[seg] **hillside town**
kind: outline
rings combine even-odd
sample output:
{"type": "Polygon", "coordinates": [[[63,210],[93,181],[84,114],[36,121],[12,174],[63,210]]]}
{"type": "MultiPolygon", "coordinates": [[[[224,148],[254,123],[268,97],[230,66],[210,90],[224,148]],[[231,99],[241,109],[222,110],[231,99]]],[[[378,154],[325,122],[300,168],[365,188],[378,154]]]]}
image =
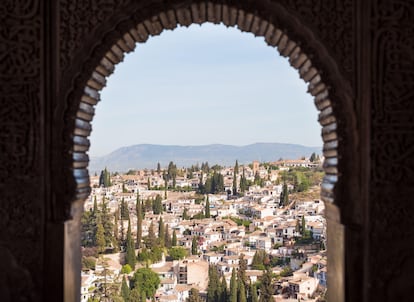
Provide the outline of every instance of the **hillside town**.
{"type": "Polygon", "coordinates": [[[210,166],[206,163],[188,168],[177,168],[172,161],[166,168],[159,165],[153,169],[131,170],[124,174],[104,170],[99,175],[91,176],[92,193],[85,203],[82,221],[82,274],[81,301],[223,301],[242,302],[253,301],[325,301],[326,285],[326,222],[324,216],[324,205],[319,196],[323,174],[321,166],[323,159],[313,154],[310,158],[303,158],[299,160],[281,160],[270,163],[255,162],[241,165],[236,161],[233,167],[210,166]]]}

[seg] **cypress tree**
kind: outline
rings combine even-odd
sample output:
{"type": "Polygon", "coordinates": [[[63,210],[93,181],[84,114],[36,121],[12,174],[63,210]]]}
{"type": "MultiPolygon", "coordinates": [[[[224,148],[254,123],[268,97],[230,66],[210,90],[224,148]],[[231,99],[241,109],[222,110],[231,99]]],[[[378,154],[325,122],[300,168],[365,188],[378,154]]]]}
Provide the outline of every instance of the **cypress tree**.
{"type": "Polygon", "coordinates": [[[227,302],[228,294],[227,283],[225,278],[223,274],[221,282],[221,289],[220,302],[227,302]]]}
{"type": "Polygon", "coordinates": [[[136,207],[137,223],[137,232],[136,245],[138,249],[141,247],[142,235],[142,221],[143,217],[142,212],[142,204],[139,199],[139,193],[137,193],[136,207]]]}
{"type": "Polygon", "coordinates": [[[174,228],[173,232],[171,245],[173,246],[177,246],[177,240],[176,231],[174,228]]]}
{"type": "Polygon", "coordinates": [[[171,248],[172,245],[171,240],[172,242],[171,237],[169,233],[169,227],[167,223],[165,226],[165,234],[164,239],[165,243],[165,247],[170,248],[171,248]]]}
{"type": "Polygon", "coordinates": [[[301,233],[302,237],[304,237],[306,233],[306,224],[304,215],[302,216],[301,225],[301,233]]]}
{"type": "Polygon", "coordinates": [[[250,297],[249,302],[258,302],[257,289],[254,283],[251,283],[250,288],[250,297]]]}
{"type": "Polygon", "coordinates": [[[162,248],[165,244],[165,228],[162,217],[160,217],[158,228],[158,232],[159,244],[162,248]]]}
{"type": "Polygon", "coordinates": [[[207,197],[205,207],[205,218],[210,218],[210,204],[208,194],[207,197]]]}
{"type": "Polygon", "coordinates": [[[95,194],[94,198],[93,209],[93,214],[96,216],[98,213],[97,198],[95,194]]]}
{"type": "Polygon", "coordinates": [[[239,257],[239,267],[237,273],[237,277],[243,284],[245,291],[247,287],[247,279],[246,275],[247,265],[247,261],[248,260],[244,259],[244,255],[242,252],[239,257]]]}
{"type": "Polygon", "coordinates": [[[273,294],[272,277],[272,273],[269,267],[268,267],[265,272],[261,278],[260,295],[259,301],[262,302],[273,302],[273,294]]]}
{"type": "Polygon", "coordinates": [[[183,220],[187,220],[191,218],[188,216],[188,209],[186,208],[185,207],[183,211],[182,218],[183,220]]]}
{"type": "Polygon", "coordinates": [[[238,283],[238,298],[237,302],[247,302],[246,296],[246,292],[245,288],[244,283],[240,278],[237,283],[238,283]]]}
{"type": "Polygon", "coordinates": [[[106,245],[106,246],[110,246],[113,241],[113,218],[107,207],[107,203],[105,202],[105,198],[103,198],[101,206],[101,212],[100,217],[101,215],[101,220],[104,230],[104,234],[106,245]]]}
{"type": "Polygon", "coordinates": [[[146,246],[148,249],[152,249],[156,244],[156,239],[157,241],[154,230],[153,222],[151,222],[148,232],[147,243],[146,241],[146,246]]]}
{"type": "Polygon", "coordinates": [[[126,244],[126,264],[129,264],[133,270],[135,269],[136,259],[135,250],[135,246],[131,233],[131,227],[130,220],[128,220],[128,226],[126,244]]]}
{"type": "Polygon", "coordinates": [[[237,195],[237,174],[239,173],[239,169],[238,162],[236,159],[235,168],[234,166],[233,181],[233,194],[234,196],[237,195]]]}
{"type": "Polygon", "coordinates": [[[196,237],[194,236],[192,239],[192,244],[191,249],[192,255],[197,255],[198,250],[197,248],[198,246],[196,237]]]}
{"type": "Polygon", "coordinates": [[[97,225],[96,238],[96,245],[98,249],[98,252],[101,253],[105,250],[106,243],[105,239],[104,228],[101,222],[101,220],[99,216],[98,217],[97,225]]]}
{"type": "Polygon", "coordinates": [[[123,276],[121,288],[121,296],[123,297],[124,301],[128,301],[129,299],[130,293],[130,289],[128,285],[127,284],[125,276],[123,276]]]}
{"type": "Polygon", "coordinates": [[[132,288],[134,289],[130,290],[130,294],[128,298],[124,301],[133,302],[140,302],[145,301],[143,297],[144,296],[143,293],[141,293],[139,288],[132,288]]]}
{"type": "Polygon", "coordinates": [[[236,272],[234,267],[232,270],[232,274],[230,282],[230,291],[229,302],[237,302],[238,295],[237,294],[237,289],[236,272]]]}
{"type": "Polygon", "coordinates": [[[217,302],[219,298],[220,294],[219,293],[219,285],[220,287],[218,276],[217,268],[213,265],[209,265],[208,277],[209,279],[207,290],[207,302],[217,302]]]}

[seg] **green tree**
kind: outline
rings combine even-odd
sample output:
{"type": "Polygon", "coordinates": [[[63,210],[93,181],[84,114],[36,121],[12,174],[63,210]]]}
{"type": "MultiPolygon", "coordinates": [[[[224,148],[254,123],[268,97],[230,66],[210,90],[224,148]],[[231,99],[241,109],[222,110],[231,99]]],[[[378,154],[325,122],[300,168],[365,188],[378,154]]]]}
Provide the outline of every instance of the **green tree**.
{"type": "Polygon", "coordinates": [[[165,246],[165,228],[162,217],[161,216],[159,220],[158,231],[158,236],[159,244],[161,247],[165,246]]]}
{"type": "Polygon", "coordinates": [[[132,272],[132,269],[130,265],[128,264],[126,264],[122,266],[121,273],[124,274],[128,274],[132,272]]]}
{"type": "Polygon", "coordinates": [[[183,221],[184,220],[189,220],[190,218],[188,214],[188,209],[186,208],[184,208],[182,216],[183,221]]]}
{"type": "Polygon", "coordinates": [[[288,191],[287,185],[285,181],[282,188],[282,191],[280,195],[280,206],[285,206],[289,204],[288,191]]]}
{"type": "Polygon", "coordinates": [[[113,242],[113,228],[114,230],[113,221],[113,215],[112,215],[107,207],[107,203],[104,197],[101,204],[101,209],[100,214],[102,225],[104,229],[104,233],[105,243],[106,246],[110,246],[113,242]]]}
{"type": "Polygon", "coordinates": [[[125,202],[123,197],[121,200],[121,209],[120,207],[121,213],[121,220],[128,220],[129,218],[129,214],[128,203],[125,202]]]}
{"type": "Polygon", "coordinates": [[[140,268],[136,271],[131,279],[131,288],[133,289],[137,288],[140,289],[141,293],[143,293],[146,298],[149,299],[154,298],[155,293],[160,283],[160,279],[157,273],[156,273],[149,268],[145,267],[147,268],[140,268]]]}
{"type": "Polygon", "coordinates": [[[173,232],[171,245],[174,247],[175,246],[177,246],[177,240],[176,231],[174,228],[173,232]]]}
{"type": "Polygon", "coordinates": [[[215,302],[219,301],[221,295],[220,288],[220,283],[218,274],[217,267],[213,265],[209,265],[208,276],[209,280],[207,290],[207,302],[215,302]]]}
{"type": "Polygon", "coordinates": [[[233,195],[236,196],[237,194],[237,176],[239,172],[239,167],[237,159],[234,167],[233,178],[233,195]]]}
{"type": "Polygon", "coordinates": [[[144,302],[144,299],[143,299],[139,288],[135,288],[131,290],[130,289],[130,294],[127,300],[123,300],[125,301],[130,302],[144,302]]]}
{"type": "Polygon", "coordinates": [[[223,274],[221,281],[221,285],[220,298],[219,302],[227,302],[228,296],[228,292],[226,279],[225,278],[223,274]]]}
{"type": "Polygon", "coordinates": [[[104,228],[99,217],[97,225],[96,238],[96,244],[99,253],[103,253],[105,249],[106,245],[104,230],[104,228]]]}
{"type": "Polygon", "coordinates": [[[237,287],[236,272],[234,267],[232,270],[232,274],[230,282],[230,291],[229,302],[237,302],[237,297],[238,299],[237,292],[237,287]]]}
{"type": "Polygon", "coordinates": [[[130,220],[128,220],[128,226],[126,244],[126,255],[125,260],[126,264],[129,264],[133,269],[135,268],[136,260],[135,250],[135,246],[131,233],[131,227],[130,220]]]}
{"type": "Polygon", "coordinates": [[[153,203],[153,213],[159,215],[157,214],[162,214],[163,211],[162,200],[161,196],[158,194],[155,199],[153,203]]]}
{"type": "Polygon", "coordinates": [[[198,290],[194,288],[191,288],[189,293],[189,297],[186,300],[186,302],[204,302],[204,301],[200,296],[200,294],[198,290]]]}
{"type": "Polygon", "coordinates": [[[198,253],[198,247],[197,238],[194,236],[192,239],[191,251],[192,255],[197,255],[198,253]]]}
{"type": "Polygon", "coordinates": [[[239,257],[239,267],[237,273],[237,277],[243,284],[245,291],[247,287],[247,278],[246,274],[247,266],[247,261],[248,260],[244,259],[244,255],[242,252],[239,257]]]}
{"type": "Polygon", "coordinates": [[[138,249],[141,247],[142,235],[142,223],[143,217],[142,208],[142,204],[140,201],[139,197],[139,193],[137,193],[136,204],[137,225],[137,226],[136,245],[138,249]]]}
{"type": "Polygon", "coordinates": [[[167,248],[171,248],[172,244],[172,240],[169,232],[169,226],[167,223],[165,226],[165,233],[164,237],[165,247],[167,248]]]}
{"type": "Polygon", "coordinates": [[[207,195],[205,207],[205,218],[210,218],[210,204],[208,195],[207,195]]]}
{"type": "Polygon", "coordinates": [[[123,297],[124,301],[128,301],[129,299],[130,293],[130,289],[126,281],[126,279],[124,275],[122,279],[121,292],[121,296],[123,297]]]}
{"type": "Polygon", "coordinates": [[[99,180],[99,185],[104,187],[108,187],[112,185],[111,183],[110,174],[106,167],[105,168],[105,169],[101,171],[100,177],[99,180]]]}
{"type": "Polygon", "coordinates": [[[179,260],[184,259],[187,255],[187,250],[181,247],[171,247],[169,250],[169,254],[173,261],[174,260],[179,260]]]}
{"type": "Polygon", "coordinates": [[[260,296],[259,301],[262,302],[273,302],[273,294],[274,292],[272,284],[272,273],[270,267],[268,267],[265,272],[260,279],[261,283],[260,290],[260,296]]]}
{"type": "Polygon", "coordinates": [[[243,281],[239,279],[237,283],[238,287],[238,297],[237,302],[247,302],[245,286],[243,281]]]}
{"type": "Polygon", "coordinates": [[[257,289],[255,284],[253,283],[251,283],[250,288],[250,297],[249,302],[258,302],[257,289]]]}
{"type": "Polygon", "coordinates": [[[146,247],[149,249],[151,249],[156,246],[156,243],[157,239],[155,234],[153,222],[152,221],[149,227],[148,234],[148,235],[146,239],[146,247]]]}
{"type": "Polygon", "coordinates": [[[157,164],[157,172],[159,175],[161,171],[161,167],[159,161],[157,164]]]}
{"type": "Polygon", "coordinates": [[[304,215],[303,214],[301,221],[301,234],[304,238],[305,237],[306,231],[306,224],[304,215]]]}
{"type": "Polygon", "coordinates": [[[309,160],[311,161],[309,162],[314,162],[316,159],[316,154],[313,152],[311,155],[309,160]]]}

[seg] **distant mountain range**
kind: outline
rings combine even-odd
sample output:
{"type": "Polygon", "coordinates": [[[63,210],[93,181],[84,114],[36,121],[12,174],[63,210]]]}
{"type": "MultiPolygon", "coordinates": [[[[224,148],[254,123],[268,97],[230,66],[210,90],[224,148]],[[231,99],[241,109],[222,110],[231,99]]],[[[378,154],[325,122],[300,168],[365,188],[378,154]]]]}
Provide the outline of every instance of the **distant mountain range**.
{"type": "Polygon", "coordinates": [[[93,173],[101,171],[106,167],[111,171],[125,172],[131,169],[156,169],[158,161],[162,167],[166,167],[171,160],[179,167],[187,167],[207,161],[211,166],[215,164],[230,166],[234,165],[236,159],[241,164],[251,163],[254,159],[263,162],[276,161],[281,158],[286,159],[297,159],[303,156],[308,157],[314,152],[321,155],[322,147],[310,147],[296,144],[274,143],[256,143],[244,146],[238,146],[217,144],[194,146],[160,145],[144,144],[122,147],[105,156],[99,157],[91,158],[89,166],[89,171],[93,173]]]}

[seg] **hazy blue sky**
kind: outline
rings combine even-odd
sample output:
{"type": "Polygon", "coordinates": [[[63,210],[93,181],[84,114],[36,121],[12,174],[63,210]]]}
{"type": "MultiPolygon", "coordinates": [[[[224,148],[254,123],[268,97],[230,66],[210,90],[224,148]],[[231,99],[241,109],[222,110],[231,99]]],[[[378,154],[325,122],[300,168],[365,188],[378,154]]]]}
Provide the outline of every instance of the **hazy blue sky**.
{"type": "Polygon", "coordinates": [[[238,145],[245,145],[257,142],[270,142],[295,143],[310,146],[322,146],[321,129],[317,121],[317,112],[311,96],[306,93],[306,85],[285,58],[280,57],[277,50],[266,45],[263,38],[257,38],[249,33],[243,33],[235,28],[227,28],[221,25],[204,24],[178,28],[173,31],[164,31],[160,36],[152,37],[144,44],[138,44],[134,52],[127,55],[122,63],[117,65],[114,74],[109,77],[106,88],[102,91],[101,100],[96,107],[96,114],[93,121],[90,155],[95,156],[105,155],[122,146],[146,143],[156,144],[199,145],[216,143],[238,145]]]}

